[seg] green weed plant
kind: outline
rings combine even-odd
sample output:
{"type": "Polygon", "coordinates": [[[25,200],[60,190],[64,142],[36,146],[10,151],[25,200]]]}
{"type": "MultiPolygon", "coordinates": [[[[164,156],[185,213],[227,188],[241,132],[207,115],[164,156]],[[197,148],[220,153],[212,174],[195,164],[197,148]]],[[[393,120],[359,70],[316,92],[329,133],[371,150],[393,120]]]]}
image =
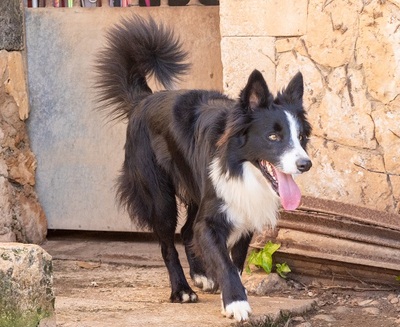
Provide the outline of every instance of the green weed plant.
{"type": "MultiPolygon", "coordinates": [[[[274,243],[269,240],[262,249],[258,250],[252,250],[249,255],[246,268],[246,272],[250,274],[251,272],[251,265],[261,268],[268,274],[272,273],[273,265],[273,254],[280,248],[280,244],[274,243]]],[[[290,267],[285,263],[278,263],[274,266],[276,271],[280,277],[284,278],[288,277],[286,275],[291,271],[290,267]]]]}

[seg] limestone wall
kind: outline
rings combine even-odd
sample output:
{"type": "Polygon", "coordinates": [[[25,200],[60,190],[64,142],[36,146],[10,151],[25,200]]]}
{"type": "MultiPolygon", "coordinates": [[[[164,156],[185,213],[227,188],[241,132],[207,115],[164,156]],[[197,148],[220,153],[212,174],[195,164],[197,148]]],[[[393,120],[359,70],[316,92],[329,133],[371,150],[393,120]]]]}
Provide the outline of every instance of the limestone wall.
{"type": "Polygon", "coordinates": [[[36,159],[30,148],[25,121],[28,115],[28,100],[24,60],[21,50],[23,49],[22,24],[22,7],[18,1],[7,0],[0,3],[0,22],[3,22],[0,31],[0,242],[18,241],[23,242],[39,243],[43,241],[47,232],[47,225],[46,218],[34,190],[35,180],[36,159]]]}
{"type": "Polygon", "coordinates": [[[312,170],[298,179],[304,194],[365,206],[399,214],[400,206],[400,18],[400,2],[396,0],[389,1],[317,0],[220,0],[220,7],[224,88],[229,95],[236,96],[245,83],[249,73],[255,68],[262,71],[271,89],[276,90],[284,86],[299,69],[303,73],[305,84],[304,104],[314,129],[309,150],[314,164],[312,170]]]}

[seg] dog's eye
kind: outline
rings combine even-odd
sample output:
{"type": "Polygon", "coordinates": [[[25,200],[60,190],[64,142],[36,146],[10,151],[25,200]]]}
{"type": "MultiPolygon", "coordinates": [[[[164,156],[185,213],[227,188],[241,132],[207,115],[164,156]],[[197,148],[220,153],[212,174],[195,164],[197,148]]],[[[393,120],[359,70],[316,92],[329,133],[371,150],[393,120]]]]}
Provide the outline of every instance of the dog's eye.
{"type": "Polygon", "coordinates": [[[268,134],[268,139],[272,141],[279,141],[280,139],[279,135],[278,135],[274,133],[273,133],[269,135],[268,134]]]}

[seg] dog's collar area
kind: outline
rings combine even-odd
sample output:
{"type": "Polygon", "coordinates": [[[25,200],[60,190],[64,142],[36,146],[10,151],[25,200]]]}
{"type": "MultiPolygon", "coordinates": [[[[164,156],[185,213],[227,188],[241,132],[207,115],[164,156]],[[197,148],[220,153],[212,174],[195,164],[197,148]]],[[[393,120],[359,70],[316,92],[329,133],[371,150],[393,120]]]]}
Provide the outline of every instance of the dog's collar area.
{"type": "Polygon", "coordinates": [[[277,176],[274,168],[272,164],[265,160],[259,160],[258,163],[259,166],[261,171],[266,178],[270,183],[274,191],[279,195],[279,188],[277,176]]]}

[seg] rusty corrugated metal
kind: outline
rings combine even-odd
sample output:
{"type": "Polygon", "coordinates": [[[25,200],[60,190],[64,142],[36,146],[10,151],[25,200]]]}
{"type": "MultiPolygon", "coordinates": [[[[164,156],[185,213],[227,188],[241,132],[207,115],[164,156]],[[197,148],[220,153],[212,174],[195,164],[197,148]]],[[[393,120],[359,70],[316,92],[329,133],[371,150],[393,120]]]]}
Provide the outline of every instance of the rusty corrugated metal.
{"type": "Polygon", "coordinates": [[[273,232],[267,231],[263,234],[256,237],[253,246],[260,247],[269,239],[281,244],[281,248],[275,256],[276,261],[286,261],[292,269],[294,278],[308,279],[317,277],[327,283],[341,283],[345,282],[373,284],[389,284],[395,287],[400,285],[394,278],[400,274],[400,216],[356,206],[327,200],[305,197],[302,205],[298,210],[290,212],[282,212],[277,230],[273,232]]]}

